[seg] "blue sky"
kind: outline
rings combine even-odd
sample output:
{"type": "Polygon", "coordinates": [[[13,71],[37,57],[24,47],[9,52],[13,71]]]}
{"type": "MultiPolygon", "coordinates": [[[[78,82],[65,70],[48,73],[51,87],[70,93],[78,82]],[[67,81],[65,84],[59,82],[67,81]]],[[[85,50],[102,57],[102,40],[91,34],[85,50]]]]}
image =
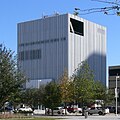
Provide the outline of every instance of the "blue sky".
{"type": "MultiPolygon", "coordinates": [[[[9,48],[17,53],[17,23],[30,20],[37,19],[41,18],[43,14],[44,15],[51,15],[57,12],[61,14],[68,13],[72,13],[74,12],[74,8],[77,7],[83,9],[91,8],[102,7],[108,6],[108,4],[105,4],[89,0],[0,0],[0,16],[1,14],[0,21],[0,43],[4,44],[7,48],[9,48]]],[[[109,66],[116,65],[120,65],[120,52],[119,54],[120,48],[120,22],[120,17],[116,16],[105,15],[102,13],[93,13],[95,14],[81,15],[79,16],[81,17],[88,20],[102,25],[107,27],[107,65],[111,65],[109,66]]]]}

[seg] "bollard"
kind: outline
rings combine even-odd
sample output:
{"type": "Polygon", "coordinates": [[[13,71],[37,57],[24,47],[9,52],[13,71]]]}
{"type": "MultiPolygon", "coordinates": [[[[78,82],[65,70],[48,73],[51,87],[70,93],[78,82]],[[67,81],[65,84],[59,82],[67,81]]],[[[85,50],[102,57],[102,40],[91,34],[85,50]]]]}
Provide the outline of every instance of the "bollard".
{"type": "Polygon", "coordinates": [[[88,118],[88,113],[89,112],[85,111],[85,119],[88,118]]]}

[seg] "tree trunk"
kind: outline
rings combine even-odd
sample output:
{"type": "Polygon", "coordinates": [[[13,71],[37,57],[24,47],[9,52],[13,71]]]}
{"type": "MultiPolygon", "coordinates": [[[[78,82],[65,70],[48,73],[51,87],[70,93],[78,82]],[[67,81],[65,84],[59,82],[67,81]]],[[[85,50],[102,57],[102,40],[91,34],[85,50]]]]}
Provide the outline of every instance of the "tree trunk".
{"type": "Polygon", "coordinates": [[[52,117],[54,115],[53,108],[52,110],[52,117]]]}
{"type": "Polygon", "coordinates": [[[66,101],[65,104],[65,115],[67,115],[67,110],[66,101]]]}

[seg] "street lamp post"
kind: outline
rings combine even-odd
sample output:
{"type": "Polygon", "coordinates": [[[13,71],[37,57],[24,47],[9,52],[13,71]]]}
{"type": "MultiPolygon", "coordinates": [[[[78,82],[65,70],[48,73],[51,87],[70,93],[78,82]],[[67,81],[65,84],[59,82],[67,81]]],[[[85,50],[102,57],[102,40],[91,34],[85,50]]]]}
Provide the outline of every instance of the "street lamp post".
{"type": "Polygon", "coordinates": [[[41,80],[38,80],[38,90],[40,88],[40,84],[41,80]]]}
{"type": "MultiPolygon", "coordinates": [[[[41,80],[38,80],[38,90],[40,88],[40,84],[41,80]]],[[[38,111],[40,109],[39,104],[39,98],[38,101],[38,111]]]]}
{"type": "Polygon", "coordinates": [[[116,76],[116,85],[115,92],[116,104],[116,117],[117,115],[117,102],[118,96],[117,85],[117,81],[119,77],[120,76],[116,76]]]}

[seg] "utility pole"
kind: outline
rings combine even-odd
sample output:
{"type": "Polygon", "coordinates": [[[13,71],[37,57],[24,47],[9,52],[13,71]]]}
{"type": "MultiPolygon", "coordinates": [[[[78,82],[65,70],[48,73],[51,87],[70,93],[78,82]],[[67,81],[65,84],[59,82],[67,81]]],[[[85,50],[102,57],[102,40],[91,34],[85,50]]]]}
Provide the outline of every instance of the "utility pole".
{"type": "MultiPolygon", "coordinates": [[[[40,85],[41,79],[40,81],[39,79],[37,85],[38,83],[38,91],[40,87],[40,85]]],[[[40,109],[39,102],[39,98],[38,101],[38,111],[40,109]]]]}
{"type": "Polygon", "coordinates": [[[116,79],[116,85],[115,92],[116,104],[116,117],[117,115],[117,103],[118,101],[117,102],[118,97],[118,93],[117,86],[118,88],[117,83],[117,81],[119,77],[117,74],[116,79]]]}

